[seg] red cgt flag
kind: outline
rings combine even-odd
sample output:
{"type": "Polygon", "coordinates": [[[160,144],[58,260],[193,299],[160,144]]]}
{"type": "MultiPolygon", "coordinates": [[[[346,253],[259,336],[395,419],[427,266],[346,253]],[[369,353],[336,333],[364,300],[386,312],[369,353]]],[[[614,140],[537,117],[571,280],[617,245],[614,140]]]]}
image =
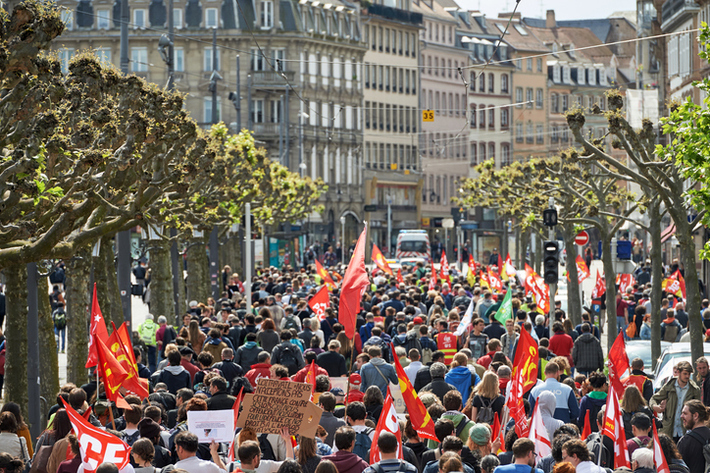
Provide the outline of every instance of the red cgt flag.
{"type": "Polygon", "coordinates": [[[328,286],[330,290],[334,290],[337,286],[331,277],[326,269],[321,265],[319,261],[315,260],[316,267],[316,271],[318,275],[322,278],[322,282],[328,286]]]}
{"type": "Polygon", "coordinates": [[[499,276],[495,272],[490,269],[488,271],[488,279],[490,286],[491,289],[497,292],[501,292],[503,287],[502,282],[499,276]]]}
{"type": "Polygon", "coordinates": [[[606,290],[605,282],[605,278],[600,277],[599,270],[597,269],[596,277],[595,286],[592,292],[592,299],[596,300],[601,298],[605,294],[606,290]]]}
{"type": "Polygon", "coordinates": [[[394,274],[392,270],[381,252],[377,245],[373,244],[372,253],[371,258],[373,262],[379,269],[388,274],[393,276],[394,274]]]}
{"type": "Polygon", "coordinates": [[[520,334],[513,364],[513,378],[519,371],[522,375],[522,391],[517,394],[521,395],[536,383],[538,371],[538,345],[527,330],[522,329],[520,334]]]}
{"type": "Polygon", "coordinates": [[[397,458],[403,460],[403,454],[401,432],[399,426],[399,422],[392,397],[388,387],[388,394],[383,406],[380,417],[377,424],[372,442],[370,454],[370,465],[375,464],[381,460],[381,453],[377,444],[378,438],[381,432],[390,432],[396,436],[398,443],[397,458]]]}
{"type": "Polygon", "coordinates": [[[86,472],[94,472],[100,464],[106,462],[115,464],[120,470],[126,467],[130,460],[130,447],[120,439],[100,429],[95,427],[74,410],[67,402],[62,399],[64,406],[69,417],[80,447],[83,470],[86,472]]]}
{"type": "Polygon", "coordinates": [[[431,291],[435,290],[437,282],[437,275],[436,270],[433,263],[431,265],[431,275],[429,281],[429,285],[428,289],[431,291]]]}
{"type": "Polygon", "coordinates": [[[442,253],[440,261],[440,279],[444,282],[450,282],[449,275],[449,265],[445,253],[442,249],[442,253]]]}
{"type": "Polygon", "coordinates": [[[396,276],[397,282],[401,284],[402,282],[403,284],[404,280],[401,272],[401,268],[398,268],[397,274],[396,276]]]}
{"type": "Polygon", "coordinates": [[[581,255],[578,255],[575,260],[577,268],[578,276],[578,283],[582,283],[586,279],[591,276],[589,269],[581,255]]]}
{"type": "MultiPolygon", "coordinates": [[[[439,441],[435,434],[434,423],[426,408],[417,395],[408,376],[405,372],[398,358],[394,357],[395,368],[399,382],[400,389],[403,399],[408,411],[413,428],[416,430],[419,437],[439,441]]],[[[392,352],[394,352],[394,347],[391,343],[392,352]]]]}
{"type": "Polygon", "coordinates": [[[118,390],[129,375],[127,371],[122,367],[120,362],[116,359],[104,342],[100,338],[96,338],[99,370],[103,379],[107,398],[112,401],[116,402],[119,396],[118,390]]]}
{"type": "Polygon", "coordinates": [[[614,343],[609,351],[607,366],[608,366],[610,385],[613,386],[617,393],[623,393],[625,389],[621,380],[624,375],[629,369],[628,355],[625,349],[625,340],[622,332],[619,333],[614,343]]]}
{"type": "Polygon", "coordinates": [[[670,470],[668,464],[661,448],[656,426],[654,421],[652,422],[653,430],[653,445],[654,459],[657,473],[670,473],[670,470]]]}
{"type": "Polygon", "coordinates": [[[357,314],[359,313],[362,294],[364,290],[369,283],[369,279],[364,261],[365,251],[365,243],[367,231],[367,225],[366,225],[359,237],[351,260],[347,267],[346,271],[341,284],[341,292],[339,306],[339,322],[343,325],[345,334],[349,339],[353,339],[355,333],[357,314]]]}
{"type": "Polygon", "coordinates": [[[110,337],[107,345],[110,351],[118,361],[128,374],[128,376],[123,383],[123,387],[136,394],[142,399],[149,397],[148,382],[138,376],[137,365],[131,361],[122,343],[119,332],[114,325],[114,329],[110,337]]]}
{"type": "Polygon", "coordinates": [[[90,368],[97,365],[98,359],[96,339],[100,338],[106,343],[109,338],[105,322],[98,301],[97,297],[96,282],[94,284],[92,300],[91,317],[90,329],[89,333],[90,337],[89,353],[85,368],[90,368]]]}
{"type": "Polygon", "coordinates": [[[329,307],[329,293],[326,285],[324,284],[319,290],[311,299],[308,303],[309,306],[317,316],[320,321],[324,320],[326,317],[325,313],[325,309],[329,307]]]}
{"type": "Polygon", "coordinates": [[[615,390],[613,385],[610,385],[606,406],[606,412],[602,434],[612,439],[614,443],[614,464],[616,468],[624,466],[631,468],[626,440],[623,417],[618,400],[619,396],[615,390]]]}

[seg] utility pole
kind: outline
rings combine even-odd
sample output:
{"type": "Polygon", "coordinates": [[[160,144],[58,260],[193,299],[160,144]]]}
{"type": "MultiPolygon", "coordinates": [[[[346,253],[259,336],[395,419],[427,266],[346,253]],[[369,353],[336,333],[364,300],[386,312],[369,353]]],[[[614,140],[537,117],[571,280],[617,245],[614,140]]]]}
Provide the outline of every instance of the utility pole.
{"type": "MultiPolygon", "coordinates": [[[[116,238],[116,243],[118,254],[117,277],[124,318],[128,323],[129,329],[131,329],[132,312],[131,303],[131,243],[130,230],[118,232],[116,238]]],[[[122,74],[128,74],[129,70],[128,43],[128,26],[130,18],[128,0],[120,0],[121,10],[120,51],[120,66],[122,74]]]]}
{"type": "Polygon", "coordinates": [[[217,46],[216,42],[217,36],[217,29],[213,27],[212,52],[212,58],[213,68],[210,83],[210,89],[212,94],[211,121],[212,124],[217,124],[219,120],[217,101],[217,80],[221,78],[217,71],[218,67],[217,58],[217,46]]]}
{"type": "Polygon", "coordinates": [[[237,133],[241,132],[241,92],[240,69],[240,57],[238,54],[236,57],[236,88],[237,86],[236,94],[236,98],[235,107],[237,115],[236,119],[237,127],[237,133]]]}
{"type": "Polygon", "coordinates": [[[284,114],[283,114],[282,118],[286,123],[285,149],[286,156],[285,159],[286,165],[290,170],[290,163],[291,165],[290,156],[290,130],[289,123],[290,125],[289,112],[289,87],[286,87],[285,92],[285,101],[283,107],[284,114]]]}
{"type": "Polygon", "coordinates": [[[245,245],[245,263],[245,279],[244,287],[247,304],[247,310],[251,311],[252,306],[251,285],[252,258],[251,222],[251,203],[245,203],[245,234],[246,238],[245,245]]]}
{"type": "Polygon", "coordinates": [[[252,106],[252,97],[251,93],[252,85],[252,75],[248,73],[247,78],[247,96],[248,94],[247,100],[248,104],[247,105],[248,109],[247,124],[248,131],[253,129],[252,111],[253,113],[252,106]]]}
{"type": "Polygon", "coordinates": [[[279,111],[279,120],[280,124],[279,129],[279,163],[283,165],[284,163],[284,132],[285,122],[283,114],[284,108],[284,99],[282,94],[279,98],[279,105],[278,103],[279,111]]]}

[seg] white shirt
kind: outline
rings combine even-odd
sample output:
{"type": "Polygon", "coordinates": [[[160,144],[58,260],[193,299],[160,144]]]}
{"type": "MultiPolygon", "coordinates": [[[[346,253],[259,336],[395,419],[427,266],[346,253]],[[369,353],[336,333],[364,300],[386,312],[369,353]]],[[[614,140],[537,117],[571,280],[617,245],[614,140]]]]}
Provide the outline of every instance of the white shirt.
{"type": "Polygon", "coordinates": [[[415,361],[410,363],[410,365],[405,368],[404,369],[404,370],[408,377],[411,383],[414,384],[417,372],[423,367],[423,364],[419,361],[415,361]]]}
{"type": "Polygon", "coordinates": [[[226,473],[225,470],[220,469],[215,463],[201,459],[196,456],[192,456],[178,462],[173,466],[177,469],[178,468],[184,469],[190,473],[226,473]]]}

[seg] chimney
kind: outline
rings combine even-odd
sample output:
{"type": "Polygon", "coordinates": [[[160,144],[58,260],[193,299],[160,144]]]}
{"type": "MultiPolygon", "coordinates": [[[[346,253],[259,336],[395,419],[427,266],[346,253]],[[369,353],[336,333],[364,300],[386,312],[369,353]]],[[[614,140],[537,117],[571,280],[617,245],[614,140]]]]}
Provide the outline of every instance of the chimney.
{"type": "Polygon", "coordinates": [[[546,15],[546,28],[551,29],[556,27],[555,11],[553,10],[547,10],[546,15]]]}

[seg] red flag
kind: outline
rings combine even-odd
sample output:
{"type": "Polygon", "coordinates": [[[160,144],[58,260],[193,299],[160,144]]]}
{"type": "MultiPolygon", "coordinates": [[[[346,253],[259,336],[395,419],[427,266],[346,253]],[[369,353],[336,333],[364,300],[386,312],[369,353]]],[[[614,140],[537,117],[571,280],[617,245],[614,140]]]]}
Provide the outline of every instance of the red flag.
{"type": "Polygon", "coordinates": [[[449,275],[449,265],[444,250],[442,250],[442,253],[440,261],[440,277],[443,283],[444,282],[450,282],[449,275]]]}
{"type": "Polygon", "coordinates": [[[381,270],[386,273],[390,275],[395,275],[381,252],[377,245],[373,244],[372,253],[371,258],[373,263],[381,270]]]}
{"type": "Polygon", "coordinates": [[[528,437],[528,432],[530,427],[526,416],[523,401],[524,388],[523,387],[523,370],[515,370],[511,381],[512,385],[508,393],[507,405],[509,408],[511,418],[515,419],[515,430],[519,438],[528,437]]]}
{"type": "Polygon", "coordinates": [[[682,295],[682,296],[685,300],[686,296],[686,286],[685,281],[682,275],[679,270],[676,270],[670,277],[670,278],[675,279],[680,283],[680,288],[682,295]]]}
{"type": "Polygon", "coordinates": [[[592,299],[596,300],[601,298],[605,294],[606,290],[605,283],[605,278],[600,277],[599,270],[597,269],[596,277],[595,286],[592,292],[592,299]]]}
{"type": "Polygon", "coordinates": [[[108,347],[110,351],[128,374],[128,376],[123,383],[123,387],[128,390],[133,392],[143,399],[149,397],[148,381],[139,377],[136,364],[131,362],[126,352],[120,339],[119,333],[114,324],[114,329],[108,341],[108,347]]]}
{"type": "Polygon", "coordinates": [[[492,429],[492,433],[491,438],[495,440],[498,436],[501,428],[499,416],[498,417],[498,412],[494,412],[494,419],[492,429]]]}
{"type": "Polygon", "coordinates": [[[428,289],[431,291],[436,289],[435,288],[437,283],[437,275],[436,270],[433,263],[431,265],[431,275],[429,281],[429,285],[428,289]]]}
{"type": "Polygon", "coordinates": [[[618,401],[619,396],[615,390],[613,385],[611,385],[608,392],[605,415],[604,426],[602,433],[603,436],[607,436],[613,440],[614,444],[614,461],[615,469],[624,466],[631,468],[628,451],[623,420],[623,415],[620,409],[618,401]]]}
{"type": "MultiPolygon", "coordinates": [[[[413,428],[416,430],[419,437],[438,441],[434,428],[434,423],[427,410],[417,395],[408,376],[405,372],[398,358],[394,356],[394,362],[399,384],[403,399],[408,411],[413,428]]],[[[394,352],[394,344],[390,344],[393,353],[394,352]]]]}
{"type": "Polygon", "coordinates": [[[488,274],[488,279],[490,286],[491,290],[498,291],[498,292],[502,291],[503,286],[500,277],[493,271],[489,269],[488,274]]]}
{"type": "Polygon", "coordinates": [[[325,283],[311,299],[308,304],[311,309],[316,315],[320,321],[324,320],[326,318],[325,309],[329,307],[329,292],[325,283]]]}
{"type": "Polygon", "coordinates": [[[624,393],[624,388],[621,380],[629,369],[628,355],[625,349],[625,340],[622,332],[619,333],[614,343],[609,351],[607,364],[610,383],[610,385],[614,387],[617,393],[624,393]]]}
{"type": "Polygon", "coordinates": [[[339,306],[339,322],[343,325],[346,336],[352,340],[355,333],[357,313],[359,313],[362,294],[364,290],[369,283],[369,279],[364,262],[365,244],[367,229],[366,224],[358,240],[351,260],[347,267],[341,286],[341,292],[339,306]]]}
{"type": "Polygon", "coordinates": [[[635,283],[634,277],[630,274],[617,274],[616,283],[619,287],[619,292],[626,295],[627,288],[632,287],[635,283]]]}
{"type": "Polygon", "coordinates": [[[316,381],[316,377],[317,371],[315,365],[315,360],[313,360],[310,365],[309,369],[306,375],[306,381],[310,384],[312,385],[312,393],[315,392],[316,381]]]}
{"type": "Polygon", "coordinates": [[[325,284],[332,290],[336,289],[336,285],[326,269],[322,266],[318,260],[315,261],[317,275],[318,274],[321,278],[324,285],[325,284]]]}
{"type": "Polygon", "coordinates": [[[591,435],[590,412],[591,411],[587,410],[585,416],[585,422],[581,436],[581,440],[586,440],[589,435],[591,435]]]}
{"type": "Polygon", "coordinates": [[[372,442],[370,454],[370,464],[375,464],[381,460],[381,454],[377,442],[381,432],[389,432],[393,434],[397,437],[398,443],[397,458],[403,460],[402,442],[401,433],[399,426],[399,422],[392,398],[388,387],[388,394],[383,406],[380,417],[377,424],[372,442]]]}
{"type": "Polygon", "coordinates": [[[124,381],[128,376],[127,372],[113,355],[101,338],[96,337],[99,370],[103,379],[107,398],[112,401],[117,401],[118,390],[124,381]]]}
{"type": "Polygon", "coordinates": [[[125,322],[117,329],[119,339],[123,345],[124,350],[133,365],[136,365],[137,363],[132,345],[131,339],[131,335],[128,327],[125,322]]]}
{"type": "Polygon", "coordinates": [[[654,459],[657,473],[671,473],[665,457],[661,448],[656,426],[654,421],[652,422],[653,430],[653,445],[654,459]]]}
{"type": "MultiPolygon", "coordinates": [[[[239,409],[244,397],[244,390],[242,386],[239,392],[232,407],[233,410],[234,424],[236,427],[238,421],[239,413],[239,409]]],[[[229,445],[228,454],[229,462],[234,461],[235,457],[234,446],[234,438],[233,438],[229,445]]]]}
{"type": "Polygon", "coordinates": [[[540,404],[537,403],[531,419],[529,437],[535,444],[535,451],[539,459],[551,454],[551,442],[546,428],[543,422],[540,411],[540,404]]]}
{"type": "Polygon", "coordinates": [[[469,270],[471,273],[475,273],[477,268],[476,262],[475,262],[472,254],[469,254],[469,260],[468,264],[469,270]]]}
{"type": "Polygon", "coordinates": [[[401,284],[402,282],[403,284],[404,280],[401,272],[401,268],[398,268],[398,271],[396,276],[397,282],[401,284]]]}
{"type": "Polygon", "coordinates": [[[506,259],[504,262],[504,269],[501,270],[501,274],[505,279],[505,276],[510,277],[515,277],[517,274],[515,267],[514,267],[511,259],[509,254],[508,253],[506,259]]]}
{"type": "Polygon", "coordinates": [[[583,258],[579,254],[575,260],[578,274],[578,281],[580,284],[586,279],[591,276],[590,272],[583,258]]]}
{"type": "Polygon", "coordinates": [[[522,389],[519,393],[520,396],[532,386],[536,383],[538,371],[538,345],[526,329],[522,329],[518,341],[513,366],[513,378],[518,372],[522,373],[522,389]]]}
{"type": "Polygon", "coordinates": [[[120,470],[126,467],[130,460],[130,447],[117,437],[93,426],[73,409],[67,402],[62,399],[65,408],[77,437],[80,447],[83,468],[85,472],[94,472],[101,463],[107,462],[115,464],[120,470]]]}
{"type": "Polygon", "coordinates": [[[489,274],[490,273],[481,271],[479,274],[480,281],[480,285],[489,289],[493,289],[492,288],[489,278],[489,274]]]}
{"type": "Polygon", "coordinates": [[[108,334],[105,322],[98,303],[96,287],[96,283],[94,283],[92,302],[90,330],[89,332],[90,338],[89,353],[85,368],[90,368],[96,365],[98,361],[96,338],[101,338],[106,343],[108,339],[108,334]]]}

